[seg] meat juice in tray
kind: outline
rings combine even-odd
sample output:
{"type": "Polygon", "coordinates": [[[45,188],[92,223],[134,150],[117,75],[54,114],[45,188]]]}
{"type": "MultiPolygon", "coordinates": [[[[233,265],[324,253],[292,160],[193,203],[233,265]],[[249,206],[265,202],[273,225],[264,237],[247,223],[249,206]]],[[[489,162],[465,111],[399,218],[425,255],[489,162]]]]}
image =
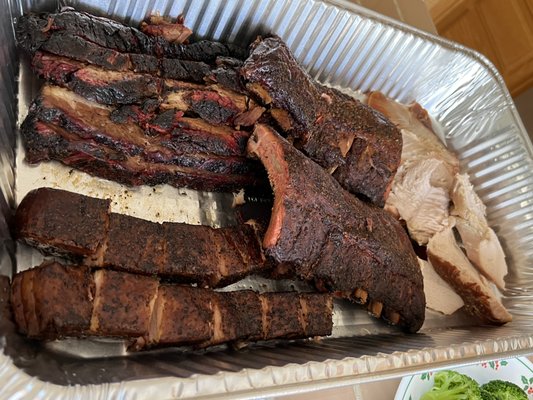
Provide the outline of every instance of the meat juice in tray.
{"type": "MultiPolygon", "coordinates": [[[[233,224],[231,214],[224,211],[230,209],[232,198],[228,196],[190,191],[186,189],[174,189],[167,186],[159,186],[154,189],[145,187],[125,189],[109,181],[91,179],[68,168],[62,168],[52,164],[43,163],[37,168],[27,167],[20,159],[23,153],[19,151],[18,174],[25,179],[19,179],[17,188],[20,201],[24,194],[36,187],[43,186],[42,182],[46,182],[46,186],[59,187],[98,197],[112,197],[111,210],[122,213],[139,216],[156,221],[176,221],[215,225],[213,226],[233,224]],[[157,197],[157,201],[153,201],[153,197],[157,197]],[[171,208],[174,212],[168,213],[171,208]]],[[[365,317],[365,312],[347,306],[343,303],[337,303],[334,319],[336,324],[333,336],[351,335],[370,331],[375,333],[389,331],[384,324],[375,324],[365,317]],[[358,326],[349,330],[345,329],[353,322],[354,311],[358,326]]],[[[29,254],[25,249],[21,253],[19,259],[21,267],[39,264],[38,256],[34,253],[29,254]]],[[[271,289],[286,288],[283,284],[259,281],[251,281],[253,286],[264,284],[271,289]]],[[[428,326],[440,326],[445,320],[439,317],[434,318],[430,317],[428,326]]],[[[249,287],[250,280],[237,285],[241,287],[249,287]]],[[[61,345],[56,349],[67,350],[68,343],[63,349],[61,345]]],[[[121,350],[113,350],[111,354],[119,354],[121,350]]],[[[449,323],[456,324],[452,320],[448,319],[449,323]]],[[[367,83],[362,82],[362,88],[367,83]]]]}

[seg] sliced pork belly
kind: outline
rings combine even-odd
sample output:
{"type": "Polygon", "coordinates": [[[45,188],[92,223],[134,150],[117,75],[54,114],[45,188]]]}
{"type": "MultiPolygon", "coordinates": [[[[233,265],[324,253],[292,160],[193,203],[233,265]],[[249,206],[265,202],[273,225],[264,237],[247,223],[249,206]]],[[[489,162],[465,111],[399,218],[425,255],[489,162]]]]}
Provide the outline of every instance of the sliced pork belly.
{"type": "Polygon", "coordinates": [[[95,286],[95,292],[92,310],[90,332],[103,336],[136,336],[141,332],[143,336],[147,336],[154,304],[155,297],[159,283],[154,277],[131,274],[126,275],[117,271],[98,270],[92,274],[95,286]]]}
{"type": "Polygon", "coordinates": [[[483,274],[500,288],[503,289],[505,285],[504,277],[506,276],[508,271],[504,253],[498,238],[494,232],[488,225],[486,217],[486,208],[476,193],[466,174],[457,174],[455,178],[455,184],[453,188],[452,195],[453,207],[451,212],[456,218],[456,226],[469,259],[479,270],[483,274]]]}
{"type": "Polygon", "coordinates": [[[260,340],[264,337],[263,328],[263,313],[261,300],[255,292],[246,290],[235,292],[225,292],[217,294],[213,298],[213,335],[202,345],[212,345],[226,342],[230,338],[236,338],[240,340],[260,340]]]}
{"type": "Polygon", "coordinates": [[[21,273],[16,274],[12,282],[11,302],[16,322],[20,332],[30,337],[53,338],[79,335],[89,330],[95,294],[95,285],[89,268],[70,268],[55,262],[46,262],[40,267],[21,273]]]}
{"type": "Polygon", "coordinates": [[[457,243],[452,229],[455,224],[454,218],[450,217],[450,226],[435,234],[428,243],[428,259],[435,270],[463,299],[467,311],[485,323],[500,325],[512,321],[512,316],[504,307],[501,302],[487,282],[470,262],[457,243]]]}

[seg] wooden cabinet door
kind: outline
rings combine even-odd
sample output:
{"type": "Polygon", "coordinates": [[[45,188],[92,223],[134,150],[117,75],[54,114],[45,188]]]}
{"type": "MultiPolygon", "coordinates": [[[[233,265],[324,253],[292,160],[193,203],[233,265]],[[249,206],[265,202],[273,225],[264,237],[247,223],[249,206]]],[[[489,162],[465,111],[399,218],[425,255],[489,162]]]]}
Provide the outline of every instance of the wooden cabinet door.
{"type": "Polygon", "coordinates": [[[495,65],[502,75],[512,95],[516,96],[533,85],[533,0],[430,0],[429,4],[432,17],[440,35],[463,44],[480,52],[489,58],[495,65]]]}

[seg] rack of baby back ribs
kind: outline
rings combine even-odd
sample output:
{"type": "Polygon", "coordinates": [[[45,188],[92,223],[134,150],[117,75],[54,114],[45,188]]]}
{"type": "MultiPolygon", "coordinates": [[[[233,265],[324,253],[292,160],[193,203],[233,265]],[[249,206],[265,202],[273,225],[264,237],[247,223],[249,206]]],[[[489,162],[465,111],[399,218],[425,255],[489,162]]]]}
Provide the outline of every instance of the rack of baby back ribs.
{"type": "MultiPolygon", "coordinates": [[[[18,18],[16,29],[18,45],[30,54],[32,68],[45,82],[20,129],[28,164],[54,160],[95,176],[128,185],[153,185],[162,183],[205,191],[234,191],[253,188],[273,193],[273,204],[263,224],[253,221],[221,228],[167,222],[159,223],[110,212],[110,201],[56,189],[34,189],[19,203],[15,220],[15,238],[48,254],[65,258],[66,262],[46,261],[41,265],[14,275],[11,300],[18,331],[32,338],[53,339],[71,336],[107,336],[128,339],[134,349],[163,345],[192,345],[199,348],[221,343],[330,335],[332,328],[333,297],[348,299],[366,306],[370,313],[407,332],[417,332],[423,324],[426,306],[422,273],[408,234],[395,216],[383,209],[402,158],[402,134],[398,128],[378,111],[339,91],[316,83],[297,63],[279,36],[260,37],[246,49],[211,41],[188,42],[190,32],[179,18],[175,23],[153,16],[138,29],[68,8],[58,13],[28,14],[18,18]],[[317,292],[256,293],[252,291],[213,291],[252,274],[310,282],[317,292]]],[[[472,306],[475,315],[482,316],[484,311],[472,306]]]]}

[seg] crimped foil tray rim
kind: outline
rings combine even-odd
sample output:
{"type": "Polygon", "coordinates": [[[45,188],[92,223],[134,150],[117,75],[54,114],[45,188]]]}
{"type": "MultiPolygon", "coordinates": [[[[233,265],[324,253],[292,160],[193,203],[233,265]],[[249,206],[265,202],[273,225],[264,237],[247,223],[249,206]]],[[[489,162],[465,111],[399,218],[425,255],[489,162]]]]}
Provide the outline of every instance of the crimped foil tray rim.
{"type": "Polygon", "coordinates": [[[436,370],[454,366],[459,367],[497,359],[515,357],[528,355],[528,350],[533,348],[533,335],[492,340],[477,341],[458,345],[367,356],[357,358],[347,357],[342,360],[311,361],[304,364],[288,364],[282,367],[273,366],[260,369],[244,369],[238,372],[220,372],[214,375],[204,375],[196,374],[186,378],[172,377],[134,380],[126,382],[91,385],[62,386],[45,382],[31,377],[16,367],[6,355],[0,356],[0,372],[13,384],[4,386],[3,391],[10,398],[10,389],[15,389],[14,395],[22,395],[21,386],[25,387],[25,399],[29,394],[38,399],[40,393],[53,393],[52,399],[64,400],[104,398],[129,399],[212,399],[243,399],[294,394],[405,376],[420,373],[429,369],[436,370]],[[301,376],[305,378],[276,383],[276,374],[288,368],[293,370],[293,376],[301,376]],[[236,379],[239,387],[234,387],[236,379]]]}
{"type": "MultiPolygon", "coordinates": [[[[311,361],[304,364],[288,364],[282,367],[271,366],[260,369],[244,369],[238,372],[220,372],[214,375],[195,374],[188,378],[173,377],[133,380],[125,382],[90,385],[63,386],[49,383],[30,376],[15,366],[9,356],[0,353],[0,375],[4,382],[3,393],[7,396],[14,395],[47,398],[47,392],[55,399],[104,398],[127,398],[146,399],[156,397],[160,399],[195,398],[246,398],[290,394],[402,376],[453,365],[466,365],[486,360],[530,354],[533,348],[533,333],[529,334],[530,328],[524,325],[523,330],[512,337],[468,342],[457,345],[395,352],[390,354],[367,355],[360,357],[347,357],[341,360],[311,361]],[[291,379],[276,383],[277,371],[292,369],[291,379]]],[[[467,55],[484,67],[495,79],[511,110],[518,130],[524,135],[525,129],[502,78],[492,63],[483,55],[466,47],[391,19],[344,0],[326,0],[325,2],[400,30],[408,32],[447,48],[467,55]]],[[[533,147],[530,141],[526,140],[529,155],[533,155],[533,147]]]]}

